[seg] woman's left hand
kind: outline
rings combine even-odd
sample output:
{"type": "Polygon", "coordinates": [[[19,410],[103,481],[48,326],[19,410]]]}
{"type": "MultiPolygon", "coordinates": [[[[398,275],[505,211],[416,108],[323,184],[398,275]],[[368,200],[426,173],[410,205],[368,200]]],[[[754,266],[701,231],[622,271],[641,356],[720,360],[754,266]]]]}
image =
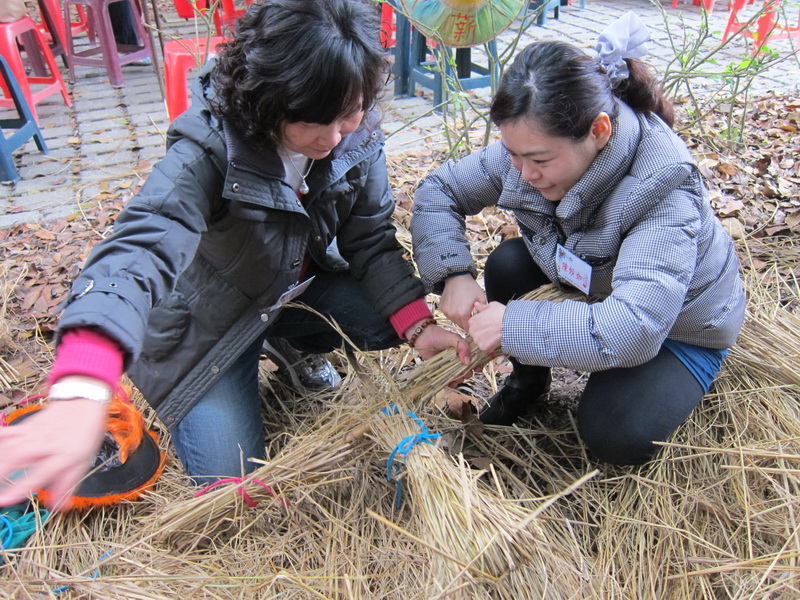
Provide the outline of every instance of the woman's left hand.
{"type": "Polygon", "coordinates": [[[473,341],[479,348],[485,352],[492,352],[500,348],[502,344],[501,335],[502,325],[504,313],[506,307],[503,303],[495,302],[486,303],[474,302],[474,308],[476,312],[469,320],[469,333],[473,341]]]}
{"type": "Polygon", "coordinates": [[[451,347],[455,349],[460,361],[466,365],[470,363],[470,348],[468,342],[458,334],[447,330],[435,324],[431,324],[424,328],[415,341],[414,346],[423,360],[427,360],[442,351],[451,347]]]}

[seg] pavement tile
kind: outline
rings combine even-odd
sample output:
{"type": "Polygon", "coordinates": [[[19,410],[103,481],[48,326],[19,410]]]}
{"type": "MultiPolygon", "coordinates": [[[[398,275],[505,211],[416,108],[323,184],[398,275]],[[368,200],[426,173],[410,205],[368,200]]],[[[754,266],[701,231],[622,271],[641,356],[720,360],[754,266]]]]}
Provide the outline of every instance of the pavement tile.
{"type": "Polygon", "coordinates": [[[25,208],[34,211],[45,211],[51,208],[63,206],[71,201],[74,201],[74,198],[69,198],[69,201],[65,203],[65,198],[64,194],[56,190],[51,190],[38,193],[34,195],[22,196],[18,197],[16,204],[18,207],[23,199],[25,208]]]}
{"type": "Polygon", "coordinates": [[[16,209],[40,208],[39,201],[39,196],[43,196],[45,204],[52,205],[58,203],[58,197],[63,203],[72,193],[72,186],[75,182],[71,174],[60,172],[56,170],[50,171],[48,175],[37,177],[30,175],[32,167],[25,167],[19,171],[22,179],[24,177],[24,183],[16,186],[13,196],[9,196],[8,200],[16,209]],[[56,185],[58,181],[62,182],[61,186],[56,185]],[[70,190],[65,193],[65,188],[70,190]]]}
{"type": "MultiPolygon", "coordinates": [[[[7,229],[26,223],[34,223],[43,221],[46,216],[36,211],[27,211],[22,213],[6,214],[0,214],[0,228],[7,229]]],[[[47,215],[48,221],[53,215],[47,215]]]]}
{"type": "MultiPolygon", "coordinates": [[[[24,165],[19,168],[20,178],[28,181],[38,179],[48,179],[41,182],[39,189],[52,189],[54,181],[51,179],[59,176],[63,170],[63,164],[57,161],[51,160],[44,160],[39,162],[24,165]]],[[[60,194],[60,190],[55,189],[53,193],[60,194]]]]}
{"type": "Polygon", "coordinates": [[[53,147],[53,143],[68,139],[72,134],[74,130],[73,124],[69,122],[60,124],[49,121],[42,125],[40,129],[49,148],[53,147]]]}

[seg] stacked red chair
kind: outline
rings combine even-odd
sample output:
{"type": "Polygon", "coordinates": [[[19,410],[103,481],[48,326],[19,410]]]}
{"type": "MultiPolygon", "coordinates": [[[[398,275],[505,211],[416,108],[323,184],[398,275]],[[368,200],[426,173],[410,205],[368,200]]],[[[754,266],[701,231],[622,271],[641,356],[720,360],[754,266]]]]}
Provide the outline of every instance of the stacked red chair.
{"type": "Polygon", "coordinates": [[[753,41],[753,56],[761,50],[768,40],[793,39],[800,42],[800,11],[798,11],[798,18],[797,25],[793,26],[781,21],[784,17],[789,18],[784,12],[781,0],[765,0],[762,14],[756,20],[740,18],[739,13],[745,6],[747,0],[732,0],[731,14],[723,38],[723,42],[732,35],[740,31],[745,36],[753,41]]]}
{"type": "MultiPolygon", "coordinates": [[[[27,15],[18,20],[8,23],[0,23],[0,54],[7,62],[10,69],[19,85],[22,94],[34,117],[38,120],[36,105],[49,96],[60,93],[67,106],[72,106],[72,102],[52,52],[46,40],[34,21],[27,15]],[[32,68],[32,74],[27,74],[21,51],[24,51],[32,68]]],[[[0,98],[0,107],[11,107],[16,105],[8,89],[3,87],[4,98],[0,98]]]]}
{"type": "Polygon", "coordinates": [[[205,58],[216,54],[216,47],[227,39],[219,36],[214,36],[210,38],[192,38],[168,41],[164,46],[165,93],[169,120],[172,121],[188,108],[188,98],[187,75],[192,68],[201,66],[205,58]]]}
{"type": "Polygon", "coordinates": [[[92,66],[105,68],[112,86],[120,88],[124,85],[121,66],[146,59],[151,59],[156,68],[156,58],[153,54],[150,38],[143,24],[139,4],[134,0],[64,0],[64,23],[69,22],[72,8],[85,7],[90,29],[95,32],[97,44],[90,43],[89,47],[76,50],[72,35],[66,35],[68,59],[70,66],[70,80],[75,81],[75,66],[92,66]],[[129,2],[134,16],[133,21],[141,46],[123,46],[116,43],[107,7],[114,2],[129,2]]]}

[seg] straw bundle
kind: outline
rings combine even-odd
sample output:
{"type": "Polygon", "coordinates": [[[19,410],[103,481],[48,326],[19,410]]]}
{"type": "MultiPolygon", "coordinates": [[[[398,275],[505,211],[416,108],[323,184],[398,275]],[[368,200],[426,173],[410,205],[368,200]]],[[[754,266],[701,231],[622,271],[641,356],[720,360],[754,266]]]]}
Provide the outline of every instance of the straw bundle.
{"type": "MultiPolygon", "coordinates": [[[[404,487],[417,527],[426,534],[417,541],[433,552],[434,579],[428,592],[430,597],[497,598],[592,598],[597,590],[583,575],[592,560],[578,549],[577,540],[565,527],[541,527],[538,521],[541,514],[551,503],[538,497],[523,503],[504,498],[481,481],[485,473],[473,471],[462,457],[451,459],[439,446],[420,445],[410,453],[405,462],[404,487]]],[[[400,414],[374,427],[374,435],[384,448],[396,442],[399,435],[414,435],[414,424],[400,414]]],[[[584,483],[591,475],[575,483],[565,494],[584,483]]]]}
{"type": "MultiPolygon", "coordinates": [[[[575,552],[575,539],[564,530],[551,530],[548,536],[537,524],[539,513],[556,499],[530,499],[525,503],[509,501],[481,482],[482,473],[471,470],[463,459],[454,462],[440,447],[422,443],[409,453],[406,459],[408,494],[416,529],[433,533],[433,545],[425,547],[434,554],[435,592],[472,598],[483,586],[502,597],[519,597],[533,587],[541,592],[540,597],[562,598],[574,592],[579,597],[592,587],[581,576],[587,558],[575,552]],[[525,590],[508,587],[511,581],[524,586],[525,590]],[[507,574],[519,571],[513,578],[507,574]]],[[[296,438],[239,485],[255,498],[267,496],[257,481],[263,479],[279,487],[282,499],[291,498],[291,507],[283,511],[288,515],[304,508],[299,504],[309,501],[311,488],[316,495],[334,478],[347,479],[357,446],[348,434],[365,431],[387,455],[405,438],[419,432],[419,426],[404,414],[384,415],[379,409],[401,400],[389,377],[381,379],[382,367],[364,359],[370,366],[356,378],[349,378],[339,399],[307,433],[296,438]]],[[[230,489],[221,488],[208,494],[170,506],[154,522],[155,538],[179,545],[191,547],[237,522],[244,523],[235,513],[242,503],[230,489]]],[[[272,506],[264,510],[275,519],[275,500],[266,498],[272,506]]],[[[393,527],[389,519],[378,517],[385,527],[393,527]]],[[[586,482],[587,476],[573,485],[571,489],[586,482]]],[[[263,517],[265,513],[251,514],[250,518],[263,517]]]]}
{"type": "MultiPolygon", "coordinates": [[[[762,286],[755,277],[751,275],[747,287],[749,294],[746,320],[737,343],[732,349],[732,355],[737,363],[744,365],[770,380],[774,379],[781,384],[793,386],[800,391],[800,371],[797,360],[799,351],[798,344],[800,337],[800,315],[785,308],[793,298],[797,303],[797,292],[792,290],[789,281],[775,289],[762,286]]],[[[781,281],[774,266],[762,279],[770,278],[781,281]]]]}
{"type": "Polygon", "coordinates": [[[545,531],[538,523],[541,514],[562,495],[570,493],[590,479],[593,473],[581,478],[560,494],[548,499],[528,498],[523,502],[504,499],[496,474],[473,470],[461,456],[450,457],[439,443],[424,439],[415,444],[407,443],[425,429],[424,423],[405,407],[426,394],[418,392],[415,397],[408,388],[400,390],[391,382],[384,382],[383,391],[370,375],[374,368],[360,374],[358,393],[372,397],[383,396],[394,410],[384,410],[372,424],[368,433],[390,457],[398,448],[407,449],[404,461],[405,471],[398,479],[406,491],[412,517],[425,536],[417,541],[433,552],[434,579],[428,592],[431,597],[561,598],[594,596],[594,586],[581,575],[590,561],[582,552],[576,552],[575,538],[564,528],[552,527],[545,531]],[[486,476],[493,481],[484,483],[486,476]]]}
{"type": "MultiPolygon", "coordinates": [[[[398,380],[405,396],[410,402],[412,406],[421,406],[438,394],[443,388],[466,372],[469,373],[478,371],[496,357],[478,348],[468,337],[471,352],[469,364],[465,366],[458,358],[455,349],[449,348],[417,366],[412,370],[399,375],[398,380]]],[[[557,302],[566,301],[585,301],[587,297],[577,292],[564,292],[552,283],[540,287],[522,296],[520,300],[536,300],[557,302]]]]}
{"type": "MultiPolygon", "coordinates": [[[[366,418],[362,407],[348,413],[340,410],[329,410],[305,433],[293,436],[281,451],[267,452],[274,457],[266,461],[255,461],[262,465],[238,482],[211,488],[181,502],[165,503],[165,508],[148,527],[156,538],[177,546],[192,546],[214,537],[225,531],[243,526],[254,518],[275,517],[280,513],[286,514],[314,492],[315,488],[329,481],[350,477],[349,466],[366,451],[360,441],[361,426],[366,418]],[[257,514],[248,511],[245,497],[258,504],[257,514]]],[[[340,391],[333,401],[342,396],[340,391]]]]}
{"type": "MultiPolygon", "coordinates": [[[[186,599],[226,598],[258,599],[265,598],[401,598],[399,590],[415,590],[419,580],[427,578],[427,557],[408,545],[406,540],[366,515],[365,505],[386,515],[391,511],[391,492],[370,474],[369,464],[358,462],[354,464],[365,476],[313,490],[309,501],[277,518],[250,519],[249,526],[229,536],[216,537],[208,549],[174,550],[140,534],[141,520],[155,515],[159,505],[129,506],[120,510],[92,514],[90,519],[68,514],[49,522],[42,535],[16,564],[7,589],[0,579],[0,597],[21,598],[14,590],[24,589],[33,598],[70,586],[59,598],[109,598],[186,599]]],[[[175,477],[165,483],[176,488],[164,491],[177,498],[186,492],[175,477]]]]}

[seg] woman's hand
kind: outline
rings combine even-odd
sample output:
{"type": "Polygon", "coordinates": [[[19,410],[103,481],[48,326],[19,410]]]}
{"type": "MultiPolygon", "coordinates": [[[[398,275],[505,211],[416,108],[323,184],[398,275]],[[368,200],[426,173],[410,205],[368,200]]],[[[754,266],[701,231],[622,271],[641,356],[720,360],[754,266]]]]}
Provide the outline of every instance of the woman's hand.
{"type": "MultiPolygon", "coordinates": [[[[447,348],[451,347],[455,349],[460,361],[466,365],[470,363],[470,347],[466,340],[456,333],[447,330],[435,324],[431,324],[424,328],[414,342],[414,346],[423,360],[427,360],[447,348]]],[[[409,339],[416,328],[416,327],[425,321],[420,321],[409,328],[406,333],[409,339]]]]}
{"type": "Polygon", "coordinates": [[[469,321],[473,311],[474,304],[477,302],[486,303],[485,293],[470,274],[453,276],[446,280],[439,307],[446,317],[465,331],[468,331],[469,321]]]}
{"type": "Polygon", "coordinates": [[[73,490],[88,471],[104,437],[107,409],[105,404],[86,399],[53,401],[18,424],[0,428],[0,506],[12,504],[23,500],[36,490],[46,488],[50,492],[53,511],[64,507],[73,490]],[[9,475],[20,471],[25,473],[8,483],[9,475]]]}
{"type": "Polygon", "coordinates": [[[467,330],[472,338],[473,342],[484,352],[492,352],[500,348],[502,344],[501,333],[504,313],[506,306],[498,302],[485,303],[479,302],[475,302],[473,306],[476,314],[469,319],[467,330]]]}
{"type": "MultiPolygon", "coordinates": [[[[423,360],[427,360],[442,351],[450,347],[454,348],[460,361],[466,365],[470,365],[471,353],[469,343],[458,334],[442,328],[434,323],[424,328],[414,341],[414,346],[423,360]]],[[[448,385],[453,388],[472,374],[466,369],[465,372],[448,385]]],[[[407,332],[410,335],[419,323],[411,327],[407,332]]]]}

